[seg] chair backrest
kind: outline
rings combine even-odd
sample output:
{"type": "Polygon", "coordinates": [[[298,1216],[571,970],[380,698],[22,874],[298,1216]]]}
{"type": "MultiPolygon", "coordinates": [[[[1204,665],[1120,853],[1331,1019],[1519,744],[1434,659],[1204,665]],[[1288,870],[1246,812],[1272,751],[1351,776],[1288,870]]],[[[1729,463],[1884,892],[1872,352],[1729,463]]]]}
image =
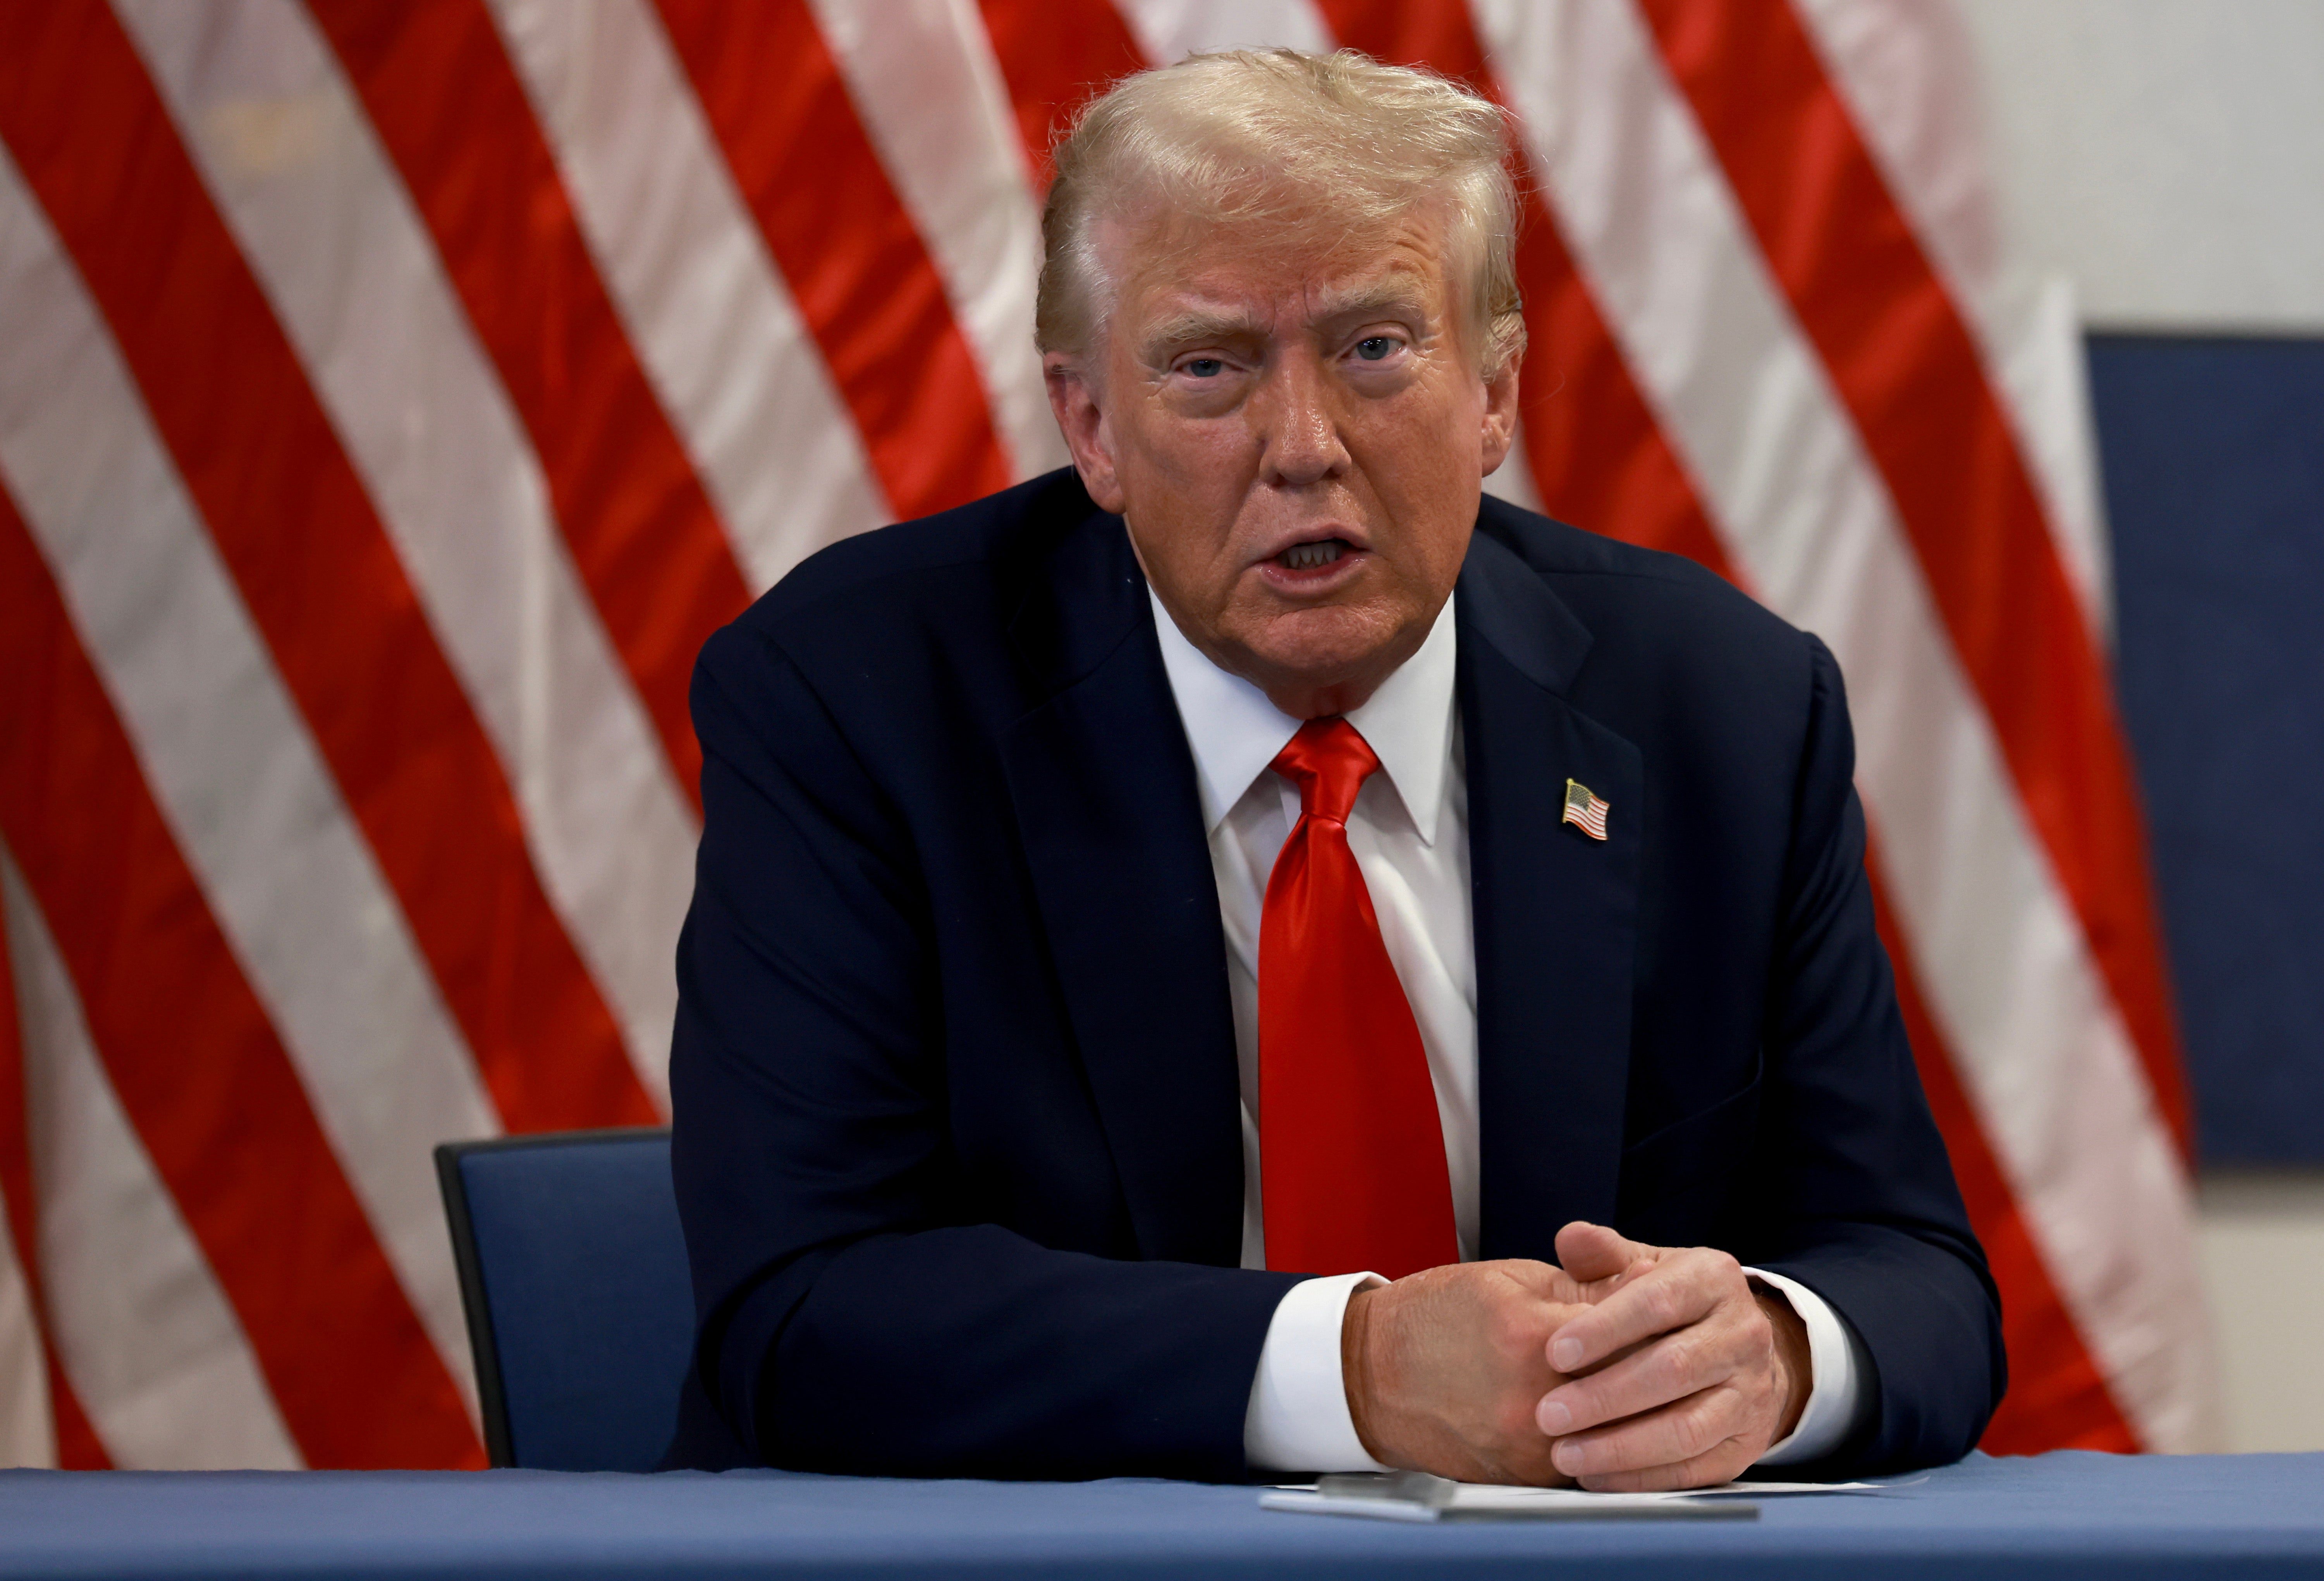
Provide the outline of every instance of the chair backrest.
{"type": "Polygon", "coordinates": [[[493,1466],[562,1470],[652,1470],[669,1446],[695,1327],[690,1280],[670,1175],[669,1131],[632,1129],[540,1135],[443,1145],[435,1150],[475,1359],[487,1448],[493,1466]]]}

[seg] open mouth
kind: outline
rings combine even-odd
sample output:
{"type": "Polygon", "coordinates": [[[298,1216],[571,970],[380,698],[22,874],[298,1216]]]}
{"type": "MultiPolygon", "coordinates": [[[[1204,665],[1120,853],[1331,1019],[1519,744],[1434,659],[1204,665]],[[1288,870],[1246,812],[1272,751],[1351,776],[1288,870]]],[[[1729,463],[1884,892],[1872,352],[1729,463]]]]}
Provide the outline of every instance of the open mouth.
{"type": "Polygon", "coordinates": [[[1349,547],[1342,539],[1333,538],[1315,542],[1295,545],[1277,556],[1277,562],[1286,569],[1297,571],[1316,569],[1335,563],[1349,547]]]}

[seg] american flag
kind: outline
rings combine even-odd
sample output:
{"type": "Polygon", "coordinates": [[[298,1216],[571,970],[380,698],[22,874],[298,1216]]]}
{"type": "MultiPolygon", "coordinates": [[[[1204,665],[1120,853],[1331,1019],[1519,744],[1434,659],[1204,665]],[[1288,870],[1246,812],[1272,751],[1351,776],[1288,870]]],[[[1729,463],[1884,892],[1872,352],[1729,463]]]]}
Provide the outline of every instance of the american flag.
{"type": "Polygon", "coordinates": [[[1969,55],[1948,11],[1914,0],[51,0],[0,7],[0,1455],[76,1466],[479,1465],[468,1351],[428,1150],[445,1138],[658,1120],[698,805],[685,686],[700,642],[816,546],[1059,465],[1029,335],[1044,152],[1059,115],[1120,72],[1222,44],[1350,45],[1472,81],[1519,117],[1528,198],[1521,269],[1530,325],[1520,454],[1492,486],[1585,527],[1697,557],[1832,646],[1850,682],[1881,913],[1924,1078],[2005,1293],[2014,1383],[1986,1447],[2195,1449],[2216,1442],[2215,1390],[2194,1274],[2184,1095],[2134,786],[2107,671],[2107,581],[2069,305],[2015,272],[1990,225],[1969,55]]]}
{"type": "Polygon", "coordinates": [[[1594,839],[1602,841],[1608,838],[1606,823],[1609,804],[1575,780],[1568,779],[1561,823],[1574,825],[1594,839]]]}

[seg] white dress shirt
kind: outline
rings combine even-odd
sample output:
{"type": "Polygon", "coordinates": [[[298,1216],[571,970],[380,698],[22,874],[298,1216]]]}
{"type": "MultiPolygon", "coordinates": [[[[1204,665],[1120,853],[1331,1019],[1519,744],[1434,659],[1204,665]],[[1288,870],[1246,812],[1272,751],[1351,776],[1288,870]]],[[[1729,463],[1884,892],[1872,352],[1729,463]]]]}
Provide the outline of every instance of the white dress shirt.
{"type": "MultiPolygon", "coordinates": [[[[1382,763],[1356,799],[1346,831],[1425,1051],[1442,1124],[1460,1256],[1473,1261],[1478,1249],[1479,1173],[1476,983],[1471,915],[1467,796],[1455,689],[1456,624],[1449,599],[1422,648],[1348,717],[1382,763]]],[[[1168,678],[1194,758],[1224,928],[1240,1070],[1245,1189],[1241,1264],[1265,1266],[1258,1115],[1258,952],[1265,891],[1274,861],[1301,813],[1297,788],[1268,767],[1303,722],[1279,712],[1256,685],[1215,666],[1188,640],[1156,599],[1152,610],[1168,678]]],[[[1246,1417],[1246,1456],[1255,1466],[1320,1472],[1385,1469],[1364,1452],[1351,1420],[1340,1364],[1341,1325],[1349,1295],[1378,1276],[1357,1273],[1300,1282],[1279,1302],[1265,1342],[1246,1417]]],[[[1812,1371],[1812,1395],[1794,1432],[1762,1457],[1760,1464],[1802,1463],[1831,1451],[1856,1420],[1861,1370],[1853,1337],[1823,1299],[1788,1278],[1753,1269],[1753,1277],[1782,1291],[1807,1326],[1812,1371]]]]}

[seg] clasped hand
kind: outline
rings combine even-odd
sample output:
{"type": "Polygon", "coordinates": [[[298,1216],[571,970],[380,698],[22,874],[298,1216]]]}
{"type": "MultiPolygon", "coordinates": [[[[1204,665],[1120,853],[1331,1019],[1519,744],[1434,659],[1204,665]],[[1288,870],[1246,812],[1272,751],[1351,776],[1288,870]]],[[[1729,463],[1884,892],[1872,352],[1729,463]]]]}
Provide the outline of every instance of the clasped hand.
{"type": "Polygon", "coordinates": [[[1368,1452],[1385,1464],[1469,1481],[1637,1491],[1709,1485],[1730,1480],[1792,1430],[1803,1409],[1811,1381],[1804,1327],[1780,1295],[1756,1291],[1733,1256],[1708,1248],[1662,1248],[1628,1241],[1604,1227],[1575,1222],[1557,1236],[1558,1265],[1516,1260],[1435,1267],[1354,1295],[1342,1327],[1342,1366],[1352,1419],[1368,1452]]]}

